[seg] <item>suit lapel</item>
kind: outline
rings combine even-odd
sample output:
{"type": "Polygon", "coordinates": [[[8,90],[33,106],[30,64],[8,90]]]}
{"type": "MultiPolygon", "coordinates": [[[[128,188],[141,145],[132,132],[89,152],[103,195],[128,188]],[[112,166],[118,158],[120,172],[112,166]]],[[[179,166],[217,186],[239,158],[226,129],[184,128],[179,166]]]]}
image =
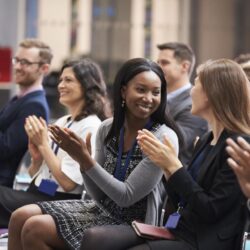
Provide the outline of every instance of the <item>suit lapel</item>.
{"type": "Polygon", "coordinates": [[[224,129],[220,136],[217,143],[216,144],[212,150],[212,151],[209,152],[207,157],[206,158],[203,162],[201,166],[197,181],[198,182],[199,182],[205,177],[206,173],[214,160],[218,154],[219,151],[221,151],[221,148],[224,147],[224,143],[223,143],[228,136],[229,136],[227,132],[224,129]]]}
{"type": "Polygon", "coordinates": [[[168,105],[167,105],[172,116],[175,117],[179,112],[181,110],[185,107],[189,105],[191,105],[191,99],[190,94],[191,86],[190,88],[186,90],[180,94],[176,96],[169,100],[168,101],[168,105]]]}

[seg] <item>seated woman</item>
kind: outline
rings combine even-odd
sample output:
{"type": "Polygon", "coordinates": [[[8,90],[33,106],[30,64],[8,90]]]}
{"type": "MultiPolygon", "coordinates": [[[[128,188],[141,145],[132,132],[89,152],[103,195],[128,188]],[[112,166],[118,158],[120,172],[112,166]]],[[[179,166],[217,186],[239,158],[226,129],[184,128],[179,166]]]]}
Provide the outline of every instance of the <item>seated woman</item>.
{"type": "Polygon", "coordinates": [[[246,216],[245,205],[246,199],[241,190],[234,173],[228,164],[228,155],[226,149],[227,145],[226,140],[230,137],[233,141],[240,135],[250,142],[250,123],[249,108],[250,104],[249,83],[242,69],[235,62],[225,59],[209,61],[198,68],[198,74],[191,92],[192,102],[192,113],[206,119],[212,130],[198,141],[189,167],[185,169],[177,158],[175,150],[169,138],[165,137],[164,143],[159,142],[152,133],[145,129],[139,132],[138,143],[143,152],[158,166],[164,171],[167,181],[166,185],[168,196],[168,200],[165,211],[169,211],[167,219],[166,226],[176,238],[176,240],[148,240],[138,237],[132,227],[120,226],[98,227],[87,230],[83,237],[81,249],[118,250],[126,249],[135,250],[209,250],[213,249],[224,250],[235,250],[240,248],[246,216]]]}
{"type": "MultiPolygon", "coordinates": [[[[80,199],[83,189],[83,179],[80,170],[79,164],[74,160],[63,150],[56,144],[48,140],[48,133],[45,121],[41,118],[31,116],[26,118],[25,129],[29,138],[29,151],[32,157],[29,172],[33,179],[27,191],[15,190],[0,186],[0,227],[7,227],[12,212],[21,206],[39,201],[65,199],[80,199]]],[[[62,67],[58,88],[60,95],[60,103],[67,107],[70,115],[65,116],[59,119],[56,123],[58,126],[69,127],[84,140],[89,132],[93,134],[93,139],[102,120],[107,117],[105,107],[106,86],[103,80],[102,74],[98,65],[90,60],[86,60],[70,62],[62,67]]]]}
{"type": "Polygon", "coordinates": [[[157,64],[149,60],[137,57],[126,62],[117,73],[114,83],[114,117],[103,122],[97,133],[95,160],[91,157],[86,143],[68,129],[64,129],[57,126],[51,128],[54,140],[75,159],[80,165],[86,188],[93,200],[45,202],[23,207],[14,212],[11,219],[9,229],[9,250],[16,249],[79,249],[82,236],[87,229],[96,225],[123,224],[130,224],[132,220],[140,220],[155,224],[160,221],[160,213],[159,209],[162,205],[165,189],[162,182],[163,172],[146,157],[142,153],[136,141],[138,130],[145,128],[149,129],[160,141],[166,134],[178,153],[178,140],[172,122],[165,112],[166,108],[166,82],[163,71],[157,64]]]}

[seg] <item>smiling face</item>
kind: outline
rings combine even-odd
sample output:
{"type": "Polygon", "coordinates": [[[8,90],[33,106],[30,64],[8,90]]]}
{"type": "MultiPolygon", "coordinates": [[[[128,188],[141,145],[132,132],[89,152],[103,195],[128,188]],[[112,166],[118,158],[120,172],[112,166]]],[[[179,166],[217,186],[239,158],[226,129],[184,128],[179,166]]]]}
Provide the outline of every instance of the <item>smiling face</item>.
{"type": "Polygon", "coordinates": [[[39,52],[39,48],[27,48],[19,47],[16,54],[15,53],[15,57],[17,60],[25,60],[34,64],[26,65],[21,65],[21,63],[20,62],[16,62],[13,66],[14,72],[14,81],[22,87],[27,87],[32,85],[40,78],[43,73],[42,65],[33,63],[36,62],[40,62],[39,52]]]}
{"type": "Polygon", "coordinates": [[[128,82],[127,85],[122,88],[122,97],[126,104],[126,116],[135,119],[148,120],[151,115],[157,110],[160,104],[161,98],[161,81],[157,74],[152,71],[144,71],[146,72],[139,73],[128,82]]]}
{"type": "Polygon", "coordinates": [[[58,90],[60,95],[59,99],[60,103],[69,108],[83,106],[84,104],[84,96],[83,91],[81,85],[78,80],[77,80],[71,67],[66,67],[68,68],[64,68],[59,80],[58,90]]]}

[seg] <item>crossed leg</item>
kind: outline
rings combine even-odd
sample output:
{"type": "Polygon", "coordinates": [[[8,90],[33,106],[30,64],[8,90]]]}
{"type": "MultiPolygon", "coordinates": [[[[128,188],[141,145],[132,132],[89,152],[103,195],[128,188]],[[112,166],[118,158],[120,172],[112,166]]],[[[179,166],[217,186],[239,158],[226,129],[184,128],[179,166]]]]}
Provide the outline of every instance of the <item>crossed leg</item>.
{"type": "Polygon", "coordinates": [[[34,249],[39,250],[62,249],[67,249],[67,248],[63,240],[59,238],[57,232],[55,223],[53,219],[50,215],[43,214],[39,206],[33,204],[22,207],[18,209],[12,214],[9,225],[9,229],[8,250],[29,250],[34,249]]]}

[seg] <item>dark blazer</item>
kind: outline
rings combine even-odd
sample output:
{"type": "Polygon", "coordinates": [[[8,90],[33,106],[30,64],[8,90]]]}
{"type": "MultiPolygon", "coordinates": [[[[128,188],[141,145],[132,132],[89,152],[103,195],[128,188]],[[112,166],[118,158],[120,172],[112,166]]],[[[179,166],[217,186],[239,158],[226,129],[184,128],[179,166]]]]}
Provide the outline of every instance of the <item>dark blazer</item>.
{"type": "Polygon", "coordinates": [[[6,105],[0,112],[0,185],[4,185],[9,187],[13,187],[13,181],[18,167],[23,156],[27,150],[28,140],[26,133],[24,128],[25,118],[30,115],[35,115],[39,117],[43,117],[48,122],[49,110],[44,91],[40,90],[29,93],[21,98],[17,99],[16,97],[9,101],[6,105]]]}
{"type": "MultiPolygon", "coordinates": [[[[227,163],[228,154],[225,149],[226,145],[226,138],[230,137],[236,139],[237,135],[224,130],[217,143],[207,157],[201,164],[196,183],[185,168],[180,169],[171,176],[167,183],[167,189],[170,199],[176,208],[181,196],[186,204],[181,212],[180,226],[175,229],[174,233],[183,239],[188,241],[188,237],[191,237],[197,245],[197,249],[202,250],[239,250],[242,235],[247,213],[246,210],[246,199],[242,193],[236,177],[234,173],[227,163]]],[[[198,142],[189,168],[191,167],[197,156],[212,139],[212,133],[210,132],[198,142]]],[[[250,137],[243,136],[249,143],[250,137]]]]}
{"type": "Polygon", "coordinates": [[[206,121],[196,116],[192,115],[190,111],[192,106],[192,102],[190,94],[191,86],[190,88],[168,101],[168,108],[170,113],[180,129],[184,138],[185,145],[180,145],[179,157],[184,165],[187,166],[191,159],[194,147],[194,143],[197,136],[200,137],[205,134],[208,130],[208,126],[206,121]]]}

